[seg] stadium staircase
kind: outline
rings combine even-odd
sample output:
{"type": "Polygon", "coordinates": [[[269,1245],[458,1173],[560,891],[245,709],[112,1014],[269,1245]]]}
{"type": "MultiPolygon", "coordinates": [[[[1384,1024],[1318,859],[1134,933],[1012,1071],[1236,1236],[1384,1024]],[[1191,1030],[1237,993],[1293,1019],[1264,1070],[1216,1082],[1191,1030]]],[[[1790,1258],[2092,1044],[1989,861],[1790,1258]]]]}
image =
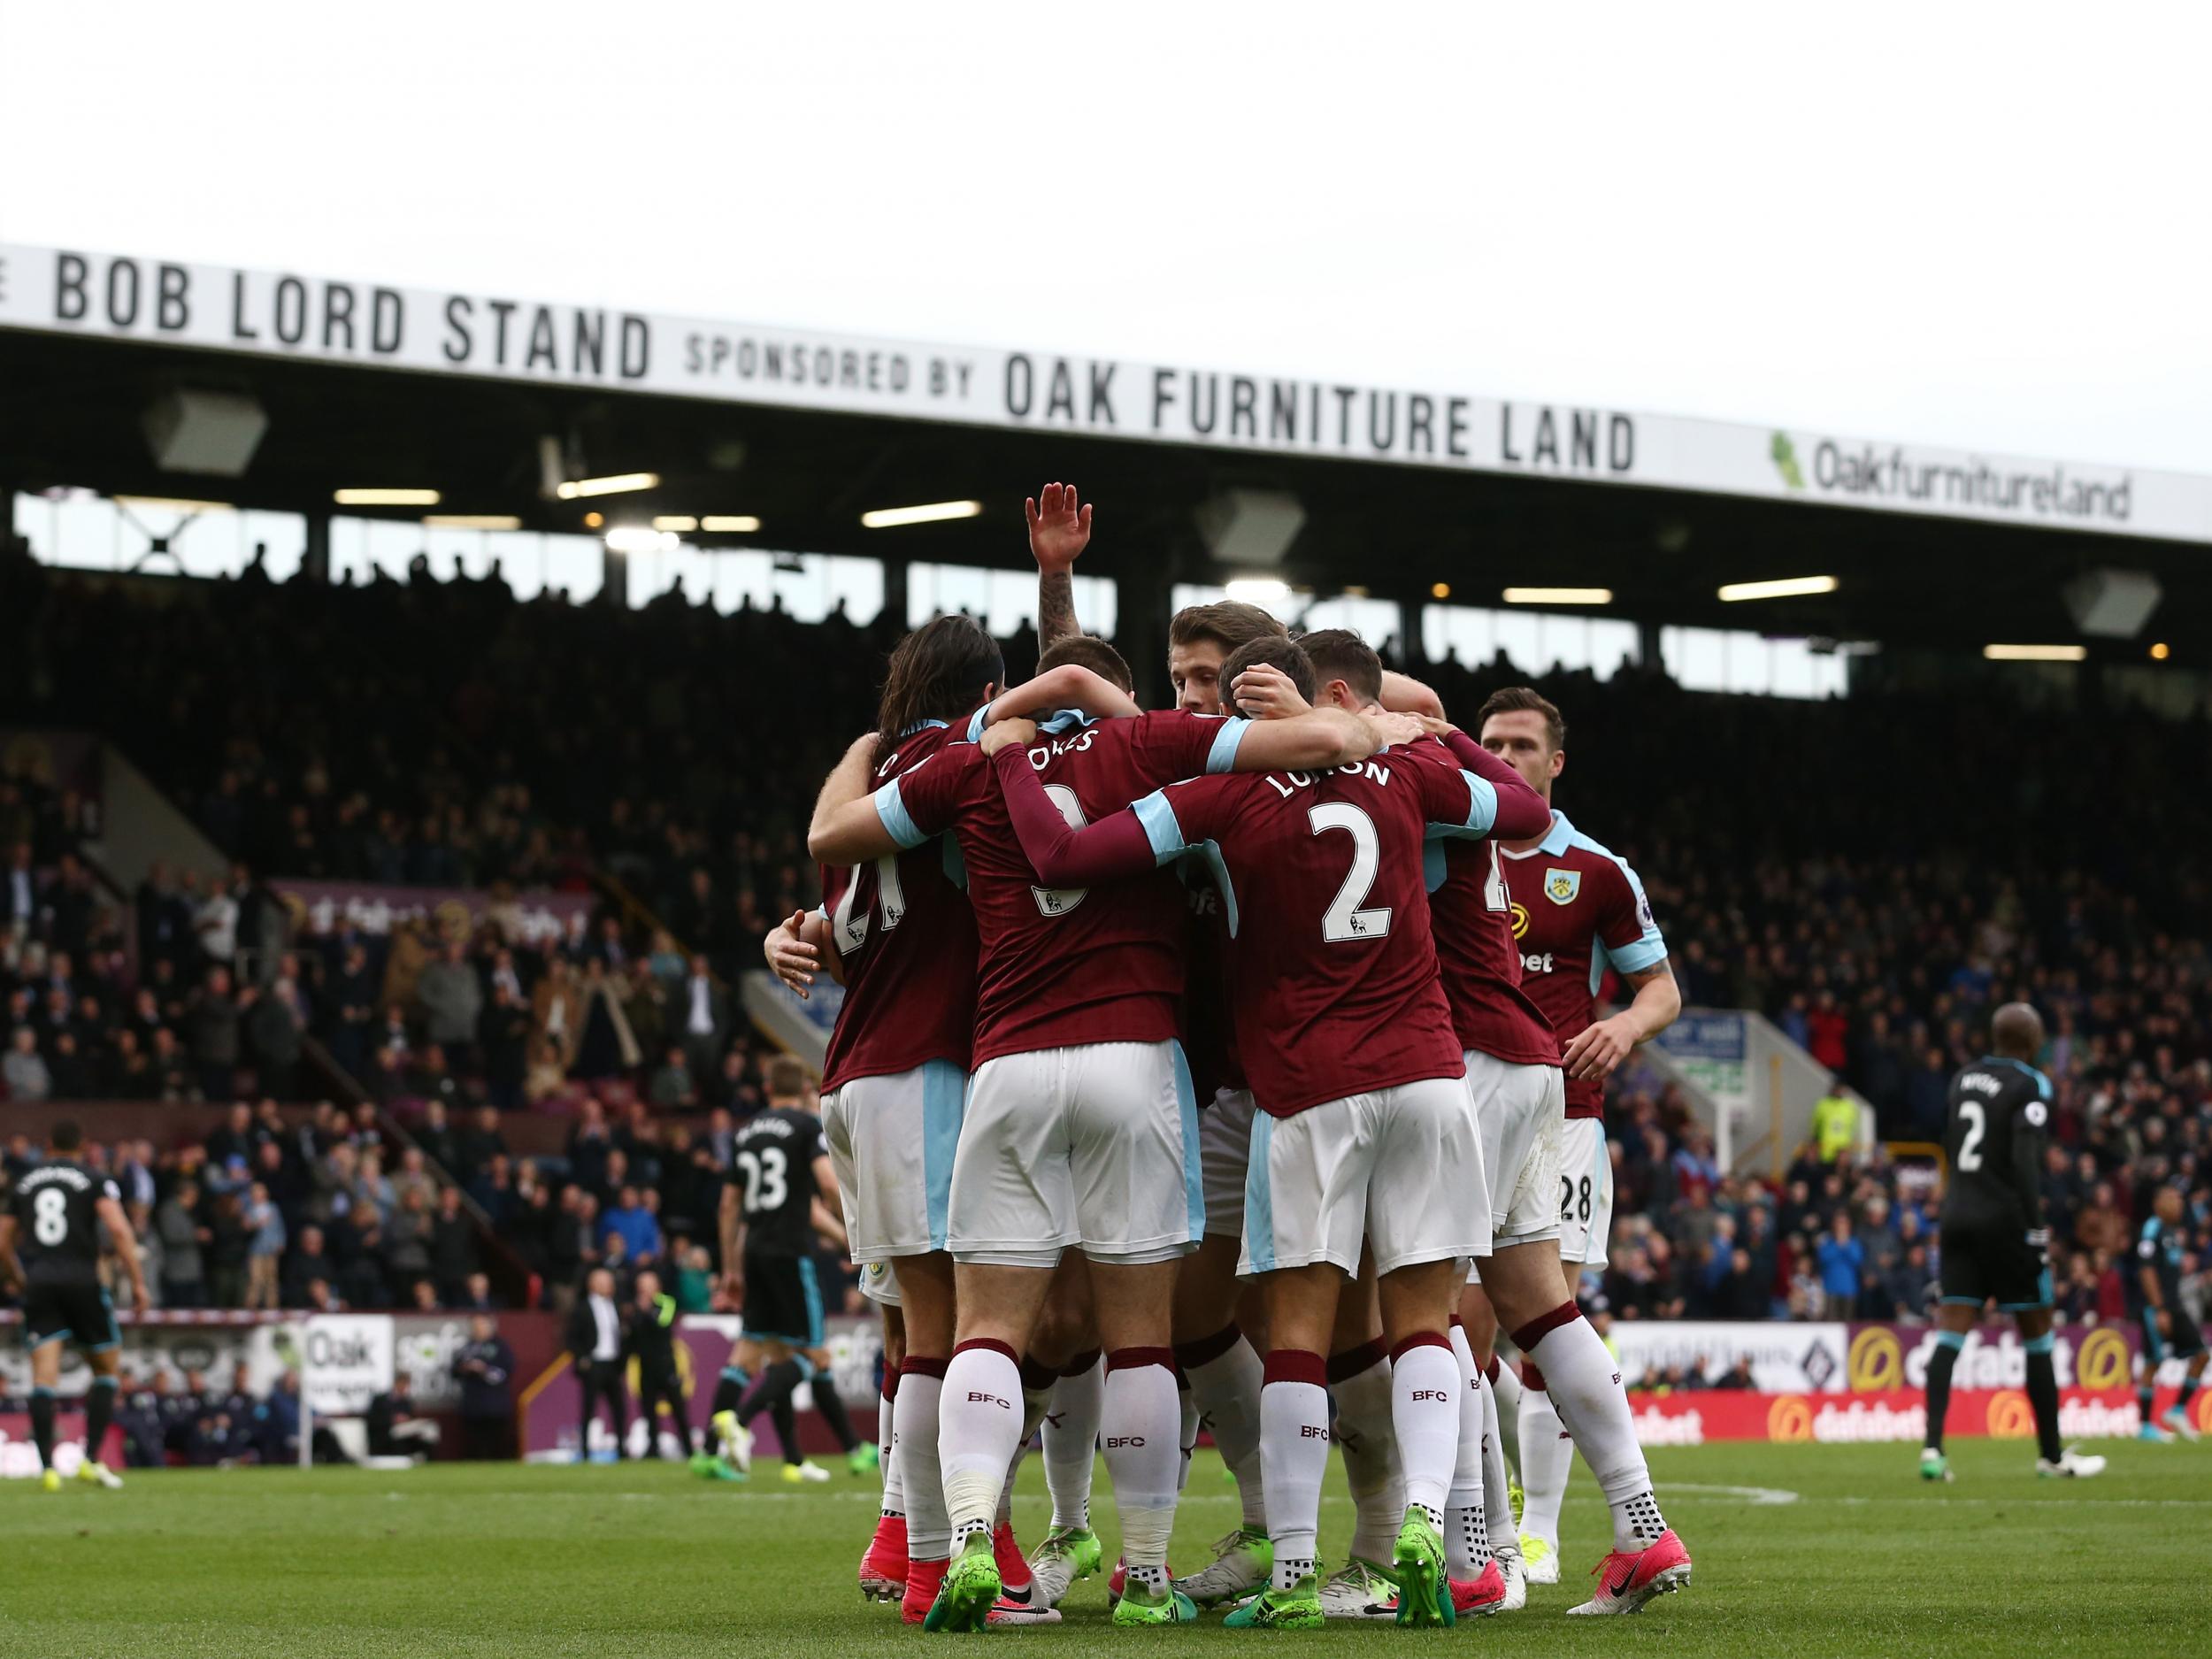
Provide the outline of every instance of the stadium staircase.
{"type": "MultiPolygon", "coordinates": [[[[1778,1180],[1798,1147],[1810,1136],[1816,1104],[1835,1083],[1832,1074],[1764,1015],[1751,1010],[1686,1008],[1673,1027],[1639,1050],[1637,1057],[1678,1087],[1713,1136],[1716,1162],[1725,1173],[1769,1176],[1778,1180]]],[[[1877,1130],[1873,1108],[1855,1089],[1842,1091],[1860,1110],[1859,1148],[1871,1148],[1877,1130]]]]}

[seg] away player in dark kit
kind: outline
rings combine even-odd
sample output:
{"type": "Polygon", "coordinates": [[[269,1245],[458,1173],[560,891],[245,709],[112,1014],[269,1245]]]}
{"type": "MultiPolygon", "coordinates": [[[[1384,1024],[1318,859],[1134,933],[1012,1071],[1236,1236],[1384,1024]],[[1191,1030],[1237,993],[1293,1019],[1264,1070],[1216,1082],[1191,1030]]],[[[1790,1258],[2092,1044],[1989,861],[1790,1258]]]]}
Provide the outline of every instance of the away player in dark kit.
{"type": "Polygon", "coordinates": [[[112,1418],[121,1344],[111,1300],[99,1278],[100,1229],[104,1227],[130,1279],[134,1309],[149,1305],[140,1258],[115,1183],[76,1161],[81,1134],[74,1122],[62,1121],[50,1131],[48,1158],[18,1182],[8,1215],[0,1217],[0,1280],[22,1287],[26,1339],[32,1362],[31,1418],[46,1492],[60,1491],[60,1476],[54,1465],[56,1398],[64,1342],[75,1341],[95,1373],[86,1403],[86,1446],[77,1479],[112,1489],[123,1484],[100,1460],[99,1450],[112,1418]],[[18,1249],[29,1251],[27,1272],[18,1249]]]}
{"type": "Polygon", "coordinates": [[[1950,1177],[1940,1217],[1941,1292],[1938,1346],[1930,1362],[1926,1387],[1927,1437],[1920,1472],[1929,1481],[1952,1479],[1941,1445],[1952,1375],[1966,1338],[1990,1300],[2016,1317],[2027,1355],[2026,1390],[2038,1425],[2039,1475],[2089,1478],[2103,1471],[2107,1460],[2060,1447],[2053,1334],[2052,1291],[2039,1180],[2049,1130],[2051,1084],[2033,1063],[2044,1042],[2044,1025],[2033,1007],[2017,1002],[2001,1006],[1991,1020],[1992,1055],[1963,1068],[1953,1080],[1945,1144],[1950,1177]]]}

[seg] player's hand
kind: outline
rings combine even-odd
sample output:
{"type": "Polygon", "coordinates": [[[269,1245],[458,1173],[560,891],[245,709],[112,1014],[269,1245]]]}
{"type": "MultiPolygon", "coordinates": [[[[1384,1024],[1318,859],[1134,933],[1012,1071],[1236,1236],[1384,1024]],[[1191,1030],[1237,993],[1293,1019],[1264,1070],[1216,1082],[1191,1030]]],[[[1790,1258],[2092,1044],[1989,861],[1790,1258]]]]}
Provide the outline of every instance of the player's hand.
{"type": "Polygon", "coordinates": [[[1241,672],[1231,687],[1232,701],[1240,712],[1252,718],[1272,719],[1294,718],[1311,711],[1311,706],[1286,672],[1271,664],[1257,664],[1241,672]]]}
{"type": "Polygon", "coordinates": [[[1409,744],[1425,734],[1425,730],[1418,717],[1394,712],[1362,716],[1374,733],[1378,750],[1409,744]]]}
{"type": "Polygon", "coordinates": [[[772,972],[803,1000],[810,996],[809,987],[820,967],[817,949],[800,937],[807,912],[797,911],[768,933],[764,941],[764,956],[772,972]]]}
{"type": "Polygon", "coordinates": [[[1044,486],[1039,498],[1025,498],[1025,510],[1033,556],[1041,572],[1068,572],[1087,546],[1091,534],[1092,507],[1079,503],[1076,487],[1055,482],[1044,486]]]}
{"type": "Polygon", "coordinates": [[[1011,745],[1018,745],[1025,749],[1034,741],[1038,728],[1034,721],[1020,717],[998,721],[987,727],[980,741],[983,752],[989,757],[1011,745]]]}
{"type": "Polygon", "coordinates": [[[745,1281],[741,1270],[732,1269],[725,1272],[722,1282],[722,1294],[732,1312],[742,1312],[745,1297],[745,1281]]]}
{"type": "Polygon", "coordinates": [[[2170,1338],[2172,1334],[2172,1324],[2170,1312],[2162,1308],[2156,1314],[2156,1325],[2161,1336],[2170,1338]]]}
{"type": "Polygon", "coordinates": [[[1393,711],[1416,722],[1425,733],[1440,740],[1461,729],[1448,719],[1419,710],[1393,711]]]}
{"type": "Polygon", "coordinates": [[[1594,1024],[1572,1039],[1564,1050],[1563,1067],[1567,1077],[1578,1080],[1600,1080],[1610,1075],[1635,1046],[1636,1030],[1624,1013],[1594,1024]]]}

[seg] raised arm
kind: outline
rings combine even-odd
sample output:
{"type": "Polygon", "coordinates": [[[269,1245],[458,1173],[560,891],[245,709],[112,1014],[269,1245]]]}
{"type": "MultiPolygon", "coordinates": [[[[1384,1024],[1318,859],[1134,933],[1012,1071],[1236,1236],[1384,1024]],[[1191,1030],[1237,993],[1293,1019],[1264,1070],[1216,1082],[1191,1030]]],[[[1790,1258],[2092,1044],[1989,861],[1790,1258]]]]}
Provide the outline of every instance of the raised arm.
{"type": "Polygon", "coordinates": [[[1025,751],[1035,728],[1026,721],[1011,721],[995,727],[984,738],[1017,836],[1032,867],[1048,887],[1088,887],[1154,869],[1157,860],[1145,828],[1133,812],[1126,809],[1087,827],[1070,825],[1047,795],[1025,751]]]}
{"type": "Polygon", "coordinates": [[[1087,544],[1091,532],[1092,507],[1079,503],[1076,487],[1055,482],[1045,485],[1037,498],[1025,500],[1030,549],[1039,568],[1039,609],[1037,630],[1041,652],[1079,632],[1072,599],[1071,567],[1087,544]]]}

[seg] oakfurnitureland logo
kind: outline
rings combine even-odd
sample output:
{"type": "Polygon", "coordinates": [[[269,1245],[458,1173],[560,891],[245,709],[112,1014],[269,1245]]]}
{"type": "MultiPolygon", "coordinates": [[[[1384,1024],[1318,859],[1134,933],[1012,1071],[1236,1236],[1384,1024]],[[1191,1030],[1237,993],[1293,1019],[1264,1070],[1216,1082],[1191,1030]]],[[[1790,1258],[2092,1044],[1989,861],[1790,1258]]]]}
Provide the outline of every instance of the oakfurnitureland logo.
{"type": "Polygon", "coordinates": [[[1802,490],[1805,487],[1805,480],[1797,458],[1793,442],[1787,433],[1777,430],[1771,435],[1770,451],[1772,461],[1786,487],[1793,490],[1802,490]]]}
{"type": "Polygon", "coordinates": [[[2135,505],[2132,472],[2114,469],[2092,477],[2062,464],[2011,464],[1961,452],[1915,449],[1903,445],[1818,438],[1801,446],[1789,433],[1778,429],[1770,433],[1768,457],[1785,489],[1823,498],[1912,511],[2008,517],[2019,520],[2126,526],[2132,519],[2135,505]]]}

